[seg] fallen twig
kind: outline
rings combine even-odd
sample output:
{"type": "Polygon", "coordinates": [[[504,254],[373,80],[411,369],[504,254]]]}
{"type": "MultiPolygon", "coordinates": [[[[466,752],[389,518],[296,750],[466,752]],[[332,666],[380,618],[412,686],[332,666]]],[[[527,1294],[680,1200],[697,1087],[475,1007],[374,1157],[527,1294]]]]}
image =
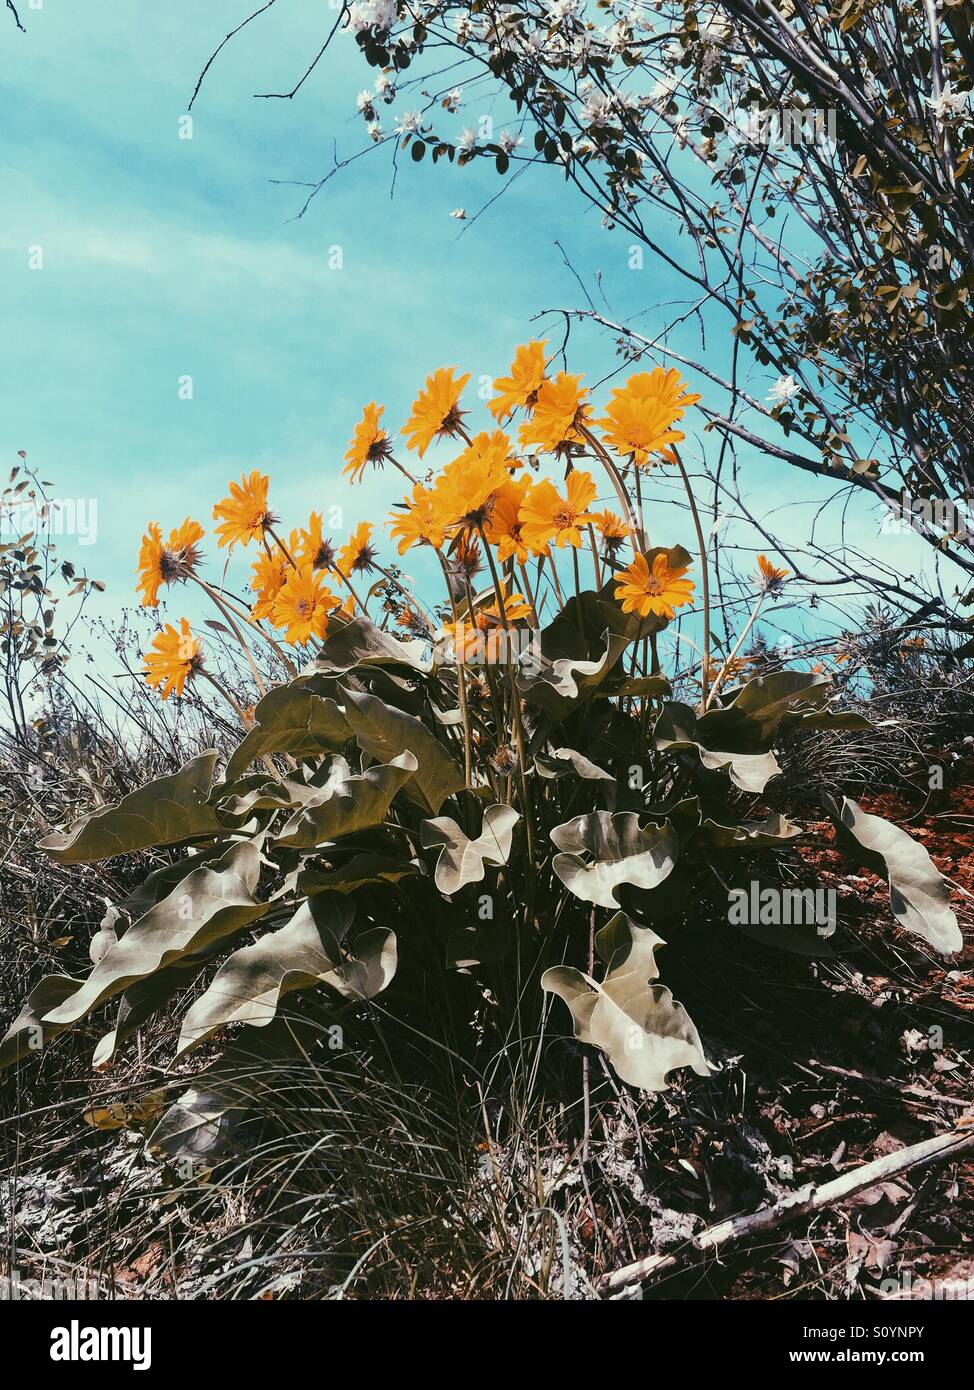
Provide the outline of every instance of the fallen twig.
{"type": "Polygon", "coordinates": [[[837,1076],[865,1087],[887,1090],[904,1099],[943,1104],[948,1106],[967,1107],[970,1102],[964,1098],[951,1096],[913,1084],[907,1084],[881,1077],[871,1076],[849,1069],[812,1060],[810,1065],[820,1071],[837,1076]]]}
{"type": "Polygon", "coordinates": [[[918,1167],[958,1156],[974,1148],[974,1129],[953,1131],[885,1155],[820,1186],[809,1184],[771,1206],[725,1220],[701,1231],[678,1253],[655,1254],[606,1275],[596,1282],[598,1293],[605,1295],[619,1294],[677,1267],[687,1251],[699,1254],[718,1253],[725,1248],[786,1224],[800,1217],[819,1212],[871,1187],[918,1167]]]}

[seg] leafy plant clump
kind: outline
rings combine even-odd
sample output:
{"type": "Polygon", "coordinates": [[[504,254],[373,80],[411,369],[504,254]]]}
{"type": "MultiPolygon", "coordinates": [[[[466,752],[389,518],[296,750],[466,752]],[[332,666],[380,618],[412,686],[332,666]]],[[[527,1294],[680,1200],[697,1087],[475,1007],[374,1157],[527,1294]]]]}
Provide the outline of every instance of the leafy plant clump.
{"type": "MultiPolygon", "coordinates": [[[[139,554],[139,589],[151,609],[164,586],[191,582],[217,606],[220,631],[238,642],[258,697],[248,708],[211,669],[188,620],[161,628],[146,656],[146,679],[166,699],[207,683],[232,708],[243,735],[221,771],[211,749],[43,842],[59,865],[82,865],[160,849],[163,863],[109,913],[93,942],[87,979],[51,974],[38,981],[0,1046],[0,1063],[16,1062],[111,1003],[116,1018],[95,1049],[94,1066],[106,1069],[144,1022],[186,995],[172,1060],[206,1049],[208,1076],[166,1111],[150,1141],[165,1151],[202,1153],[225,1141],[233,1104],[218,1061],[231,1024],[261,1030],[274,1050],[317,988],[337,1026],[375,1001],[404,1026],[442,1019],[460,1056],[507,1044],[556,997],[552,1025],[601,1050],[622,1082],[656,1092],[679,1067],[707,1076],[712,1068],[691,1017],[666,986],[657,954],[706,895],[752,876],[753,856],[789,850],[804,830],[761,800],[790,738],[869,727],[863,716],[838,708],[832,679],[820,672],[784,669],[742,681],[738,651],[789,575],[760,556],[752,609],[729,644],[712,637],[709,556],[676,426],[697,400],[673,372],[637,373],[613,393],[600,419],[580,377],[551,371],[541,342],[522,346],[489,407],[497,427],[473,434],[459,405],[466,379],[445,368],[429,376],[403,432],[420,462],[432,444],[452,440],[458,453],[439,471],[416,476],[399,457],[374,402],[366,407],[345,459],[353,481],[371,465],[397,468],[410,489],[389,520],[400,558],[411,550],[441,582],[441,600],[426,607],[396,562],[384,563],[368,522],[340,545],[324,534],[321,512],[285,536],[268,503],[268,478],[251,472],[213,509],[219,548],[256,547],[247,596],[201,576],[203,527],[189,518],[167,535],[151,523],[139,554]],[[644,494],[657,468],[680,476],[698,551],[649,543],[644,494]],[[663,670],[661,638],[685,616],[697,659],[690,673],[663,670]],[[263,643],[286,676],[270,685],[253,653],[263,643]],[[517,445],[500,425],[522,412],[517,445]],[[597,508],[602,485],[619,509],[597,508]]],[[[892,912],[899,924],[946,953],[962,945],[944,882],[923,848],[895,826],[839,796],[827,806],[842,846],[889,882],[892,912]]]]}

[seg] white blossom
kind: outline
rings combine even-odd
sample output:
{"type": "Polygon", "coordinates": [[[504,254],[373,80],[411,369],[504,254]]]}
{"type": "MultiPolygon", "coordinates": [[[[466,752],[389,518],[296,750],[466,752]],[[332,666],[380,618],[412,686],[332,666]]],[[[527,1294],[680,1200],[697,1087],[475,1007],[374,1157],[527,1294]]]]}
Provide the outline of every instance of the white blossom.
{"type": "Polygon", "coordinates": [[[612,96],[594,89],[587,97],[581,109],[579,117],[581,124],[590,127],[597,127],[606,126],[613,115],[613,101],[612,96]]]}
{"type": "Polygon", "coordinates": [[[725,17],[715,10],[700,28],[699,33],[700,38],[703,43],[716,46],[724,46],[731,36],[731,25],[725,17]]]}
{"type": "Polygon", "coordinates": [[[349,9],[349,26],[354,33],[358,33],[368,28],[373,28],[380,32],[390,29],[398,20],[398,11],[395,0],[354,0],[349,9]]]}
{"type": "Polygon", "coordinates": [[[469,127],[462,130],[458,138],[457,145],[458,150],[462,153],[468,153],[477,148],[477,134],[475,130],[469,127]]]}
{"type": "Polygon", "coordinates": [[[767,400],[775,405],[785,404],[799,394],[801,387],[790,374],[781,377],[775,382],[767,396],[767,400]]]}
{"type": "Polygon", "coordinates": [[[456,112],[461,104],[462,98],[462,88],[456,87],[447,93],[443,101],[443,106],[451,113],[456,112]]]}
{"type": "Polygon", "coordinates": [[[621,114],[634,113],[638,111],[640,103],[638,98],[634,93],[619,91],[614,92],[613,101],[616,110],[621,114]]]}
{"type": "Polygon", "coordinates": [[[970,103],[971,92],[954,92],[951,81],[947,81],[938,97],[925,98],[925,103],[933,112],[939,121],[943,121],[962,115],[970,103]]]}
{"type": "Polygon", "coordinates": [[[453,218],[459,220],[466,220],[466,214],[465,209],[458,207],[451,210],[450,215],[453,218]]]}
{"type": "Polygon", "coordinates": [[[397,135],[414,134],[420,131],[422,124],[422,115],[418,112],[407,112],[401,114],[397,119],[395,128],[397,135]]]}
{"type": "Polygon", "coordinates": [[[681,84],[681,80],[673,75],[665,75],[657,81],[649,94],[649,102],[667,104],[681,84]]]}
{"type": "Polygon", "coordinates": [[[504,153],[510,155],[523,143],[522,137],[511,133],[505,130],[501,132],[498,143],[504,153]]]}
{"type": "Polygon", "coordinates": [[[631,34],[628,24],[623,20],[618,20],[605,32],[605,40],[610,52],[617,54],[621,54],[627,49],[631,41],[631,34]]]}

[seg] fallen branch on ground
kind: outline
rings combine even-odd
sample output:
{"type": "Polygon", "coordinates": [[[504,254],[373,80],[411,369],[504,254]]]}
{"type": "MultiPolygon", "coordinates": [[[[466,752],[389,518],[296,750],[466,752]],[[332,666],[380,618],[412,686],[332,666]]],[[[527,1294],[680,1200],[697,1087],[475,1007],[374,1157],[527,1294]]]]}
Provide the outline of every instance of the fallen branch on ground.
{"type": "Polygon", "coordinates": [[[715,1253],[802,1217],[824,1210],[865,1190],[915,1168],[961,1155],[974,1147],[974,1129],[959,1129],[885,1155],[820,1186],[809,1184],[771,1206],[725,1220],[707,1228],[691,1239],[680,1253],[654,1254],[609,1274],[595,1282],[598,1293],[610,1296],[644,1283],[677,1267],[688,1253],[704,1254],[715,1253]]]}

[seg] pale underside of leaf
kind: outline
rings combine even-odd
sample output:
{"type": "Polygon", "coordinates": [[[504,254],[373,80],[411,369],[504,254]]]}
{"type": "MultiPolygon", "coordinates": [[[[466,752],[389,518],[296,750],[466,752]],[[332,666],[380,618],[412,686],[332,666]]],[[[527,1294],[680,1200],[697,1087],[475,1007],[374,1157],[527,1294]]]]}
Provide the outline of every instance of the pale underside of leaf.
{"type": "Polygon", "coordinates": [[[558,878],[576,896],[587,902],[613,909],[620,907],[614,891],[625,883],[638,889],[653,890],[672,872],[679,853],[679,839],[668,823],[640,828],[637,813],[599,811],[580,816],[555,828],[551,833],[552,842],[562,852],[554,856],[552,867],[558,878]]]}
{"type": "Polygon", "coordinates": [[[415,875],[418,871],[417,864],[412,861],[405,862],[366,851],[354,855],[333,869],[312,868],[299,870],[294,877],[294,887],[299,894],[314,894],[329,890],[350,893],[367,884],[383,883],[394,884],[401,878],[415,875]]]}
{"type": "Polygon", "coordinates": [[[331,773],[322,787],[309,790],[300,809],[287,821],[276,841],[280,845],[295,848],[310,848],[333,841],[342,836],[381,825],[387,817],[392,800],[418,770],[418,760],[412,752],[404,751],[387,764],[372,766],[362,775],[351,775],[344,759],[335,758],[331,773]]]}
{"type": "Polygon", "coordinates": [[[628,644],[626,637],[606,631],[604,635],[604,650],[594,658],[566,656],[551,657],[542,651],[533,650],[523,661],[523,668],[517,678],[518,688],[525,698],[537,705],[553,718],[563,717],[581,698],[597,689],[613,668],[628,644]]]}
{"type": "Polygon", "coordinates": [[[369,999],[386,987],[396,970],[396,939],[394,933],[380,928],[363,934],[356,944],[354,955],[342,956],[341,942],[349,928],[354,914],[350,901],[341,895],[321,895],[301,905],[286,926],[235,952],[220,968],[205,993],[196,1001],[184,1019],[176,1054],[177,1060],[229,1023],[245,1023],[255,1027],[266,1027],[275,1018],[281,998],[288,993],[317,983],[329,986],[348,1000],[369,999]]]}
{"type": "Polygon", "coordinates": [[[756,849],[786,845],[805,833],[802,828],[779,813],[772,813],[762,822],[745,822],[735,825],[722,824],[709,818],[704,819],[699,829],[694,836],[695,841],[720,848],[733,848],[748,847],[756,849]]]}
{"type": "Polygon", "coordinates": [[[162,846],[217,833],[222,829],[212,806],[207,804],[217,755],[215,751],[207,751],[189,762],[175,774],[154,781],[126,795],[117,805],[100,810],[85,818],[66,832],[49,835],[39,843],[57,862],[69,864],[97,862],[152,846],[162,846]]]}
{"type": "Polygon", "coordinates": [[[715,771],[727,771],[732,782],[742,790],[755,793],[763,791],[769,780],[780,773],[780,767],[772,751],[730,751],[705,746],[698,738],[698,722],[694,713],[688,706],[674,702],[665,704],[656,724],[655,735],[656,747],[662,752],[694,751],[705,768],[715,771]]]}
{"type": "Polygon", "coordinates": [[[711,1073],[696,1029],[682,1005],[675,1001],[667,988],[654,983],[658,976],[654,952],[664,942],[649,929],[636,926],[625,914],[617,914],[596,939],[601,957],[608,957],[601,982],[572,967],[555,967],[544,972],[541,987],[563,999],[572,1014],[575,1036],[581,1041],[601,1048],[621,1080],[642,1090],[655,1091],[666,1089],[668,1073],[686,1065],[703,1077],[711,1073]]]}
{"type": "Polygon", "coordinates": [[[949,954],[963,949],[963,936],[950,903],[948,885],[926,850],[903,829],[878,816],[867,813],[853,800],[844,797],[841,807],[832,809],[840,843],[855,850],[868,867],[887,878],[892,912],[903,928],[920,936],[938,951],[949,954]]]}
{"type": "Polygon", "coordinates": [[[255,842],[243,842],[229,850],[216,868],[205,867],[192,871],[172,893],[133,925],[101,959],[79,990],[44,1016],[47,1023],[71,1024],[130,985],[244,928],[267,911],[267,904],[254,902],[253,893],[260,870],[260,848],[255,842]]]}
{"type": "Polygon", "coordinates": [[[469,839],[456,822],[447,816],[425,820],[422,825],[422,841],[424,848],[439,848],[434,880],[439,891],[447,895],[453,894],[467,884],[483,881],[486,862],[498,867],[507,863],[511,850],[513,829],[521,817],[511,806],[495,804],[485,809],[481,834],[475,839],[469,839]]]}

